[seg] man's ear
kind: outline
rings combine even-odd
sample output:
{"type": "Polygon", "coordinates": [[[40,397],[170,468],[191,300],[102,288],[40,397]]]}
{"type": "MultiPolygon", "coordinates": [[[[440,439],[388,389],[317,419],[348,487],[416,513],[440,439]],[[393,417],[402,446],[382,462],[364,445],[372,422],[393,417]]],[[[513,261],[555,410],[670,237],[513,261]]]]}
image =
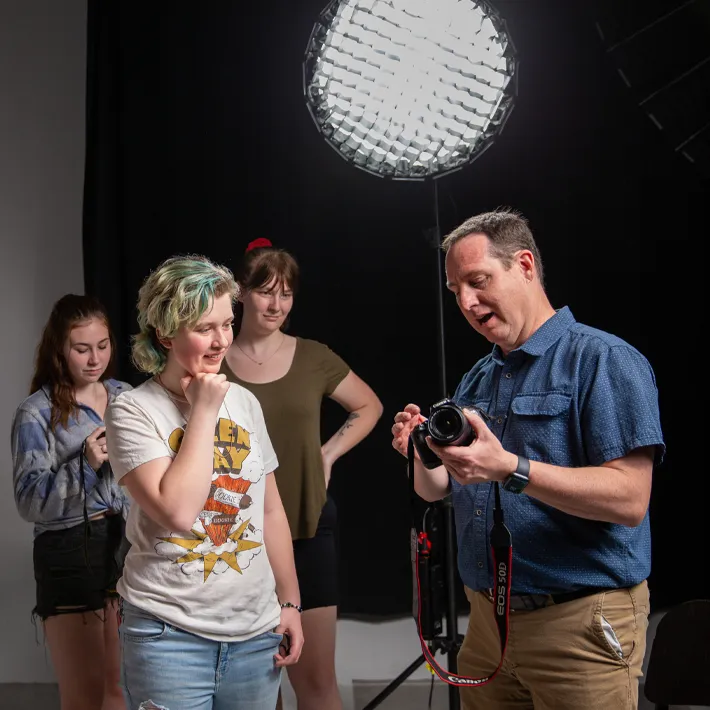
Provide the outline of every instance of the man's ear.
{"type": "Polygon", "coordinates": [[[522,273],[527,282],[531,282],[536,274],[535,258],[531,251],[527,250],[521,250],[517,255],[517,260],[522,273]]]}

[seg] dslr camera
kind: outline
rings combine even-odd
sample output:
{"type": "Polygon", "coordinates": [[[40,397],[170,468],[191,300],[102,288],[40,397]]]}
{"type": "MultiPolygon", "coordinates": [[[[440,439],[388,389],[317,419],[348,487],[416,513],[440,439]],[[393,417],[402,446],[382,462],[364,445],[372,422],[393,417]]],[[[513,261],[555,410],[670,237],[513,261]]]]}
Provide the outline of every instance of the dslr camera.
{"type": "MultiPolygon", "coordinates": [[[[430,436],[433,442],[440,446],[468,446],[475,440],[475,433],[462,410],[451,399],[444,399],[431,406],[429,419],[418,425],[412,432],[410,436],[424,466],[428,469],[433,469],[441,465],[441,461],[426,443],[426,437],[430,436]]],[[[476,409],[483,417],[488,418],[481,410],[476,409]]]]}

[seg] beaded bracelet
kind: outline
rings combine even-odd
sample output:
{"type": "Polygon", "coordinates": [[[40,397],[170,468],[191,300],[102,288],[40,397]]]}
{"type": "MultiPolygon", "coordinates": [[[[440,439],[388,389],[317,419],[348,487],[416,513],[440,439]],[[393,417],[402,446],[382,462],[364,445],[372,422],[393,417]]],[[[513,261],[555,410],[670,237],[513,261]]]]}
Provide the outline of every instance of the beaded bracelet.
{"type": "Polygon", "coordinates": [[[300,605],[296,605],[290,602],[285,602],[280,604],[281,609],[282,608],[292,608],[296,610],[300,613],[304,612],[303,611],[302,607],[300,605]]]}

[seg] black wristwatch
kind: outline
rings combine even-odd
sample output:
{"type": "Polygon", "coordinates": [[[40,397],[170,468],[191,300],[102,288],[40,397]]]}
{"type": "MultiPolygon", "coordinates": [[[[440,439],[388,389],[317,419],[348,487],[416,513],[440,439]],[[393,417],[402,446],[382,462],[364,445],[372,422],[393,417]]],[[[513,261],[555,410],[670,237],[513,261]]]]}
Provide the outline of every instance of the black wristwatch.
{"type": "Polygon", "coordinates": [[[530,463],[528,459],[519,455],[516,470],[505,479],[502,484],[503,489],[510,492],[518,494],[522,492],[529,483],[529,479],[530,463]]]}

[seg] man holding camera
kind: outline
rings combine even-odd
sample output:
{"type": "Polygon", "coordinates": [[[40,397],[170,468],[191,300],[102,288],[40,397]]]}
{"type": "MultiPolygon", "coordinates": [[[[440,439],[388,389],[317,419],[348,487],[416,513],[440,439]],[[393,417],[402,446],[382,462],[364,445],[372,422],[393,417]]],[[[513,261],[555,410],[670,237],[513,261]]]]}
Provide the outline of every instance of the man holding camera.
{"type": "MultiPolygon", "coordinates": [[[[490,550],[494,484],[500,485],[502,506],[513,543],[511,611],[508,647],[500,673],[489,684],[460,690],[465,710],[554,710],[560,709],[611,710],[636,708],[649,609],[650,535],[648,512],[652,470],[664,453],[655,379],[648,361],[636,350],[619,338],[576,322],[568,307],[555,311],[545,294],[541,256],[525,219],[513,211],[501,210],[470,218],[445,238],[447,284],[469,324],[492,344],[494,349],[465,375],[452,399],[464,410],[476,436],[469,446],[438,446],[426,440],[443,465],[431,470],[415,461],[415,490],[430,502],[453,494],[459,551],[459,569],[471,607],[470,623],[459,656],[459,674],[475,677],[488,675],[499,665],[500,648],[493,610],[493,574],[490,550]],[[479,408],[489,415],[488,423],[465,407],[479,408]]],[[[410,404],[397,414],[392,428],[394,448],[406,457],[409,434],[425,419],[417,405],[410,404]]]]}

